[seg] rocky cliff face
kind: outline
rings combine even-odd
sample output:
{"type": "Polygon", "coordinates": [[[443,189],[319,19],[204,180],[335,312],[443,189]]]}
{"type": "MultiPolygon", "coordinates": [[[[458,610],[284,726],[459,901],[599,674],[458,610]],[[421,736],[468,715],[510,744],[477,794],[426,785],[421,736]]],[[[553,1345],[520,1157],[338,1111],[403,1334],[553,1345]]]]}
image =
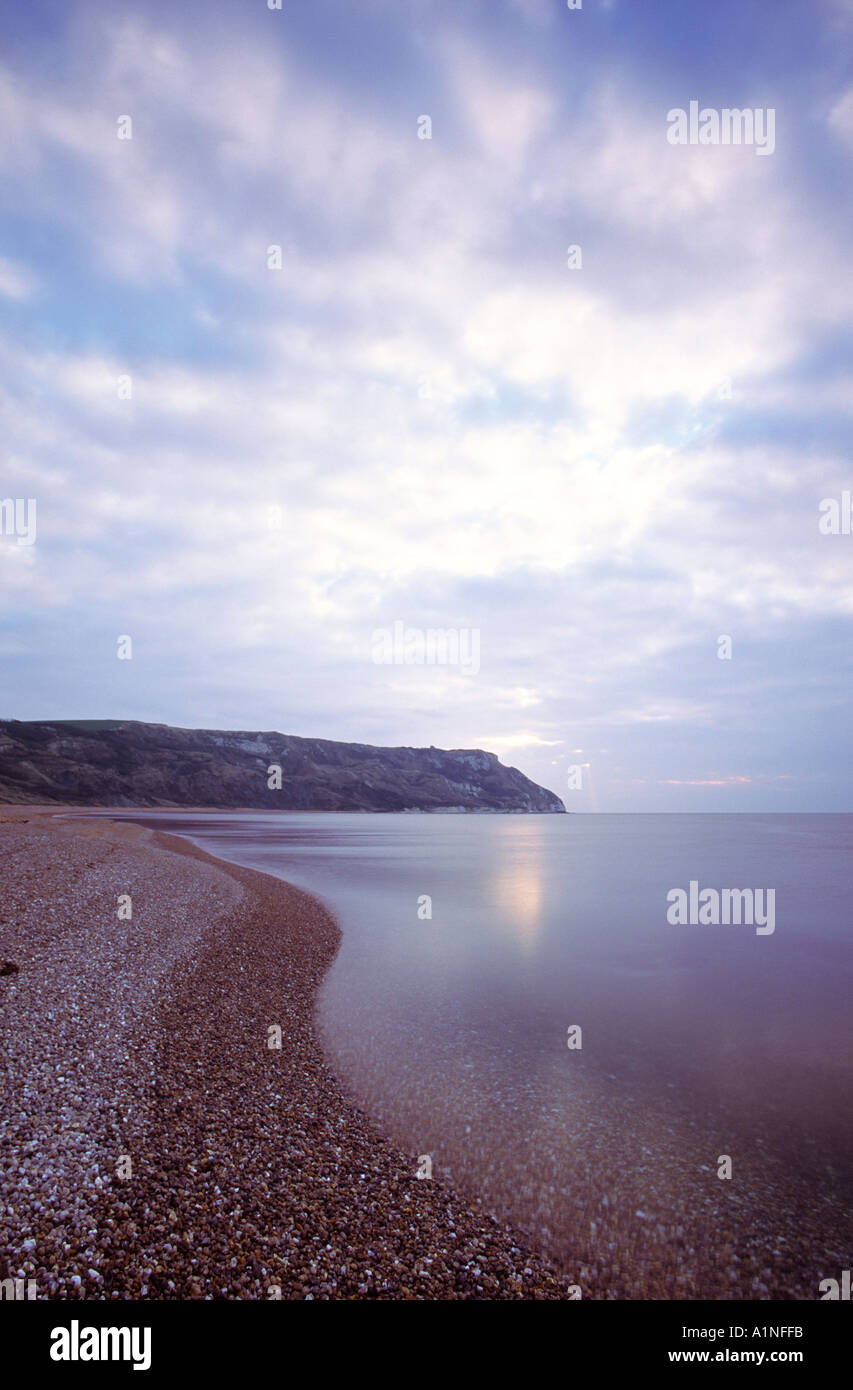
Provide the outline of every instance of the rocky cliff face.
{"type": "Polygon", "coordinates": [[[334,811],[565,812],[563,801],[514,769],[503,766],[495,755],[478,750],[387,748],[270,733],[188,730],[133,721],[0,722],[0,802],[117,806],[176,806],[334,811]],[[281,768],[280,789],[269,786],[274,765],[281,768]]]}

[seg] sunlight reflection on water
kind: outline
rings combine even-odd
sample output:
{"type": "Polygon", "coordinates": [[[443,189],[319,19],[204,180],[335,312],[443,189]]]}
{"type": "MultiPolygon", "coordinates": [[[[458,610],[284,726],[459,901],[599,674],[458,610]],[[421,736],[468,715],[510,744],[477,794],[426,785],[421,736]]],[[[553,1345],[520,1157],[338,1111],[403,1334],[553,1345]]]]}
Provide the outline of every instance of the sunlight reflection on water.
{"type": "Polygon", "coordinates": [[[157,817],[158,826],[182,830],[211,852],[278,875],[322,896],[345,931],[340,953],[323,986],[318,1011],[323,1042],[334,1068],[365,1109],[413,1153],[431,1153],[436,1174],[444,1174],[538,1236],[594,1296],[810,1297],[840,1251],[852,1204],[844,1152],[850,1141],[848,1028],[853,956],[848,929],[847,860],[853,816],[430,816],[225,814],[157,817]],[[750,927],[672,927],[666,921],[666,892],[692,879],[717,887],[746,884],[777,889],[777,931],[760,939],[750,927]],[[718,1155],[733,1155],[735,1179],[717,1178],[718,1155]],[[582,1024],[583,1050],[567,1049],[567,1027],[582,1024]],[[432,898],[432,919],[419,919],[416,905],[424,893],[432,898]]]}

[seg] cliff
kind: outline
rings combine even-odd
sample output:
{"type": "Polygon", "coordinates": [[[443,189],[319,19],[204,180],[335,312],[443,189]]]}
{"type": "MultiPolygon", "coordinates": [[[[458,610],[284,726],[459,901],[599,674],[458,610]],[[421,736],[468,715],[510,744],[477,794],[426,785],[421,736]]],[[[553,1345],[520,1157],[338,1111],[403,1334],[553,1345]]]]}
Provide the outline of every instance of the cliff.
{"type": "Polygon", "coordinates": [[[0,720],[0,802],[114,806],[208,807],[332,811],[375,811],[566,812],[561,800],[491,754],[478,750],[388,748],[279,734],[185,729],[134,721],[74,721],[26,722],[0,720]],[[281,766],[281,789],[268,787],[272,765],[281,766]]]}

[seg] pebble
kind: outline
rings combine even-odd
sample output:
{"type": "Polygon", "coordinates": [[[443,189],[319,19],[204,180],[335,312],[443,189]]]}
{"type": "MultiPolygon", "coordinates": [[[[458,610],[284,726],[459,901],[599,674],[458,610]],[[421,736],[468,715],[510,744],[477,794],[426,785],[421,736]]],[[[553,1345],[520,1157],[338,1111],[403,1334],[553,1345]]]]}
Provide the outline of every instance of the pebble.
{"type": "Polygon", "coordinates": [[[340,944],[339,927],[315,898],[272,877],[215,860],[182,839],[105,820],[50,819],[28,807],[28,821],[0,818],[0,848],[4,854],[3,948],[19,968],[1,979],[0,1076],[7,1099],[0,1134],[0,1279],[24,1263],[41,1299],[267,1299],[274,1284],[286,1300],[564,1299],[576,1277],[556,1269],[528,1238],[440,1179],[417,1180],[417,1155],[400,1149],[343,1093],[323,1054],[313,1022],[317,992],[340,944]],[[132,896],[132,922],[117,920],[117,898],[132,896]],[[282,1026],[282,1049],[267,1048],[269,1023],[282,1026]]]}

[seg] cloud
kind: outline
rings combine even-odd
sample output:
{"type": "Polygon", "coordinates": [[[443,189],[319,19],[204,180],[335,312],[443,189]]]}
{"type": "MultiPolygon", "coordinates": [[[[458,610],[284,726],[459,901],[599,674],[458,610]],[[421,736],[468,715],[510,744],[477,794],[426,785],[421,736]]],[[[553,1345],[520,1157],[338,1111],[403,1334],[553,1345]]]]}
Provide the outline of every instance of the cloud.
{"type": "Polygon", "coordinates": [[[510,8],[529,23],[539,29],[545,29],[552,28],[555,22],[555,8],[550,0],[509,0],[510,8]]]}
{"type": "Polygon", "coordinates": [[[853,144],[853,87],[850,87],[842,96],[831,109],[828,120],[831,129],[849,144],[853,144]]]}
{"type": "Polygon", "coordinates": [[[0,294],[15,300],[23,300],[29,298],[34,292],[37,282],[35,278],[26,268],[0,256],[0,294]]]}
{"type": "Polygon", "coordinates": [[[663,779],[663,784],[676,786],[723,787],[750,784],[753,778],[742,776],[727,776],[707,779],[663,779]]]}
{"type": "Polygon", "coordinates": [[[543,739],[538,734],[525,730],[502,735],[483,735],[478,741],[478,746],[491,751],[506,752],[518,749],[523,750],[542,747],[543,748],[559,746],[563,741],[559,739],[543,739]]]}
{"type": "MultiPolygon", "coordinates": [[[[31,325],[1,330],[2,404],[9,421],[4,494],[39,496],[39,541],[23,562],[4,559],[14,590],[14,674],[25,699],[47,703],[35,655],[56,652],[80,713],[91,690],[76,669],[80,650],[105,651],[103,698],[132,703],[138,717],[203,718],[392,742],[478,743],[522,753],[527,771],[547,778],[552,748],[608,745],[592,766],[602,805],[608,788],[692,786],[695,766],[726,767],[733,723],[752,724],[757,747],[738,749],[732,796],[766,785],[751,762],[785,744],[778,689],[804,722],[827,708],[827,738],[837,729],[844,672],[831,669],[853,611],[848,550],[816,531],[819,499],[849,487],[849,362],[843,339],[853,299],[832,200],[804,199],[795,159],[743,160],[741,150],[668,147],[660,76],[605,51],[571,68],[571,90],[551,62],[545,8],[519,2],[507,11],[527,45],[510,62],[505,32],[450,11],[399,41],[404,93],[387,76],[346,78],[296,14],[280,43],[222,15],[209,33],[189,34],[176,15],[83,18],[73,6],[65,64],[2,74],[3,172],[12,201],[43,235],[0,263],[0,293],[38,301],[31,325]],[[369,631],[397,620],[424,627],[476,627],[482,634],[481,672],[378,669],[369,662],[369,631]],[[133,687],[113,685],[112,644],[119,630],[140,634],[133,687]],[[718,634],[733,633],[734,661],[716,660],[718,634]],[[419,111],[434,114],[433,141],[416,139],[419,111]],[[133,115],[133,141],[116,139],[116,117],[133,115]],[[583,269],[567,269],[566,247],[583,243],[583,269]],[[267,268],[268,245],[283,246],[283,270],[267,268]],[[29,623],[29,659],[16,625],[29,623]]],[[[835,99],[829,124],[847,138],[850,93],[835,99]]],[[[677,66],[666,73],[665,91],[684,86],[677,66]]]]}

